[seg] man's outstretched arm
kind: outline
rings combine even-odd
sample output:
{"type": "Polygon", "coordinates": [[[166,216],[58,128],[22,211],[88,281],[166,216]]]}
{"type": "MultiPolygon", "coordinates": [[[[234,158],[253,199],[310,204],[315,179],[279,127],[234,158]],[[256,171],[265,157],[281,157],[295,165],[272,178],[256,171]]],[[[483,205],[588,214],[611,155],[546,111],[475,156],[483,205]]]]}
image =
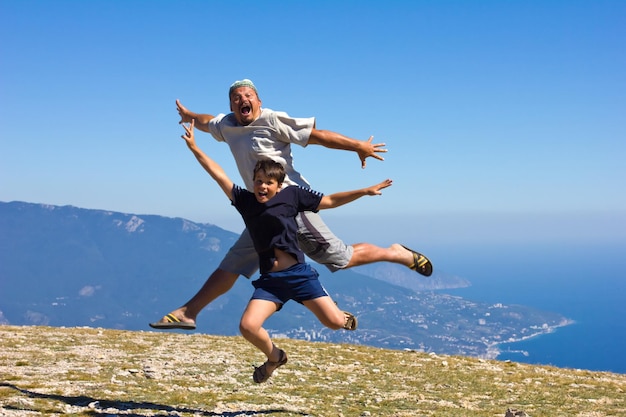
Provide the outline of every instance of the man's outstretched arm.
{"type": "Polygon", "coordinates": [[[366,165],[366,157],[372,157],[382,161],[385,159],[378,153],[384,153],[388,151],[384,147],[386,143],[373,144],[373,135],[366,141],[359,140],[350,138],[338,133],[326,130],[320,130],[313,128],[307,144],[315,144],[334,149],[338,149],[357,152],[363,169],[366,165]]]}
{"type": "Polygon", "coordinates": [[[215,117],[208,114],[200,114],[192,112],[182,105],[178,99],[176,101],[177,110],[181,118],[178,124],[189,123],[194,122],[196,128],[204,132],[209,132],[209,121],[215,117]]]}

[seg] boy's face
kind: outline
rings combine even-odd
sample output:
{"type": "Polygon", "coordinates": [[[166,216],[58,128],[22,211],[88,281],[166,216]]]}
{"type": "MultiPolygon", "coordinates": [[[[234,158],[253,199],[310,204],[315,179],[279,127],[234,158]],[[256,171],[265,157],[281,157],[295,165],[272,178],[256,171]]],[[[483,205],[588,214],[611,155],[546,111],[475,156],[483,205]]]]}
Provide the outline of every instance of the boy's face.
{"type": "Polygon", "coordinates": [[[232,91],[230,95],[230,108],[239,124],[246,126],[253,122],[260,116],[261,110],[261,102],[255,90],[249,87],[240,87],[232,91]]]}
{"type": "Polygon", "coordinates": [[[259,170],[255,175],[254,180],[254,193],[256,198],[259,203],[264,203],[268,201],[276,195],[280,190],[281,184],[276,179],[268,177],[263,170],[259,170]]]}

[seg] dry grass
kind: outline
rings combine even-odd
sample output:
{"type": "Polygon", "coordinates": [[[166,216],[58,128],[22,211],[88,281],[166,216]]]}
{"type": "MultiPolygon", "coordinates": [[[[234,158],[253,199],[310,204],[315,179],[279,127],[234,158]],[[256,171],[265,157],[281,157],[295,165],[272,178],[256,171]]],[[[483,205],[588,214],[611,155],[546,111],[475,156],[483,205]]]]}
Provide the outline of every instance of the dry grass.
{"type": "Polygon", "coordinates": [[[0,416],[63,415],[91,416],[95,415],[256,416],[424,416],[503,417],[508,408],[523,410],[532,417],[591,417],[626,416],[626,375],[520,364],[471,358],[379,349],[363,346],[314,343],[283,339],[275,342],[289,353],[289,363],[276,371],[268,383],[259,385],[252,383],[253,366],[262,363],[264,357],[240,337],[221,337],[193,334],[118,331],[102,329],[0,326],[0,416]]]}

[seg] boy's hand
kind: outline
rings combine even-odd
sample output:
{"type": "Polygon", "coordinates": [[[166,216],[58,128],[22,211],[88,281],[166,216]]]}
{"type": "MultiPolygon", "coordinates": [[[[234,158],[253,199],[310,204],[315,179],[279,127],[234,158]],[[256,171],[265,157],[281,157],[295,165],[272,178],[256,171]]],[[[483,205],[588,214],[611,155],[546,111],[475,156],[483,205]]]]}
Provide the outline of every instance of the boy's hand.
{"type": "Polygon", "coordinates": [[[189,124],[182,123],[182,125],[186,133],[180,137],[186,141],[186,142],[188,146],[192,146],[195,145],[194,130],[194,121],[193,118],[189,124]]]}
{"type": "Polygon", "coordinates": [[[388,179],[380,183],[366,188],[365,190],[368,196],[369,195],[380,195],[383,193],[379,190],[381,190],[388,187],[392,185],[392,179],[388,179]]]}

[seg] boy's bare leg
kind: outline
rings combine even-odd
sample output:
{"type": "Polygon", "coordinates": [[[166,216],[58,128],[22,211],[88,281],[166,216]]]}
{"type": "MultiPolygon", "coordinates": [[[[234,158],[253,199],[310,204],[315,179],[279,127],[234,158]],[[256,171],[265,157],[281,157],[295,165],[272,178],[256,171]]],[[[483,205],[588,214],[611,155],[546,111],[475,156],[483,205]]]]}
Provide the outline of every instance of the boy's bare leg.
{"type": "MultiPolygon", "coordinates": [[[[238,278],[238,274],[225,271],[221,269],[216,269],[208,278],[199,291],[188,301],[182,306],[170,313],[172,315],[182,322],[187,323],[195,323],[197,316],[201,310],[214,300],[231,289],[238,278]]],[[[164,316],[158,323],[164,323],[168,321],[164,316]]]]}
{"type": "Polygon", "coordinates": [[[277,306],[274,302],[266,300],[252,299],[249,302],[242,316],[240,323],[240,331],[243,337],[265,354],[268,360],[274,362],[279,360],[279,353],[273,344],[267,331],[262,327],[264,322],[274,313],[277,311],[277,306]]]}
{"type": "Polygon", "coordinates": [[[346,321],[346,317],[343,311],[339,309],[330,296],[323,296],[310,300],[304,301],[303,305],[313,312],[320,322],[327,327],[333,330],[337,330],[344,327],[346,321]]]}
{"type": "Polygon", "coordinates": [[[267,331],[262,326],[267,318],[277,311],[278,305],[272,301],[256,299],[249,300],[249,302],[242,316],[240,323],[240,331],[243,337],[265,354],[268,359],[260,366],[255,368],[253,375],[253,379],[255,383],[261,383],[267,381],[275,369],[283,365],[287,362],[287,355],[283,350],[276,347],[272,342],[267,331]]]}

